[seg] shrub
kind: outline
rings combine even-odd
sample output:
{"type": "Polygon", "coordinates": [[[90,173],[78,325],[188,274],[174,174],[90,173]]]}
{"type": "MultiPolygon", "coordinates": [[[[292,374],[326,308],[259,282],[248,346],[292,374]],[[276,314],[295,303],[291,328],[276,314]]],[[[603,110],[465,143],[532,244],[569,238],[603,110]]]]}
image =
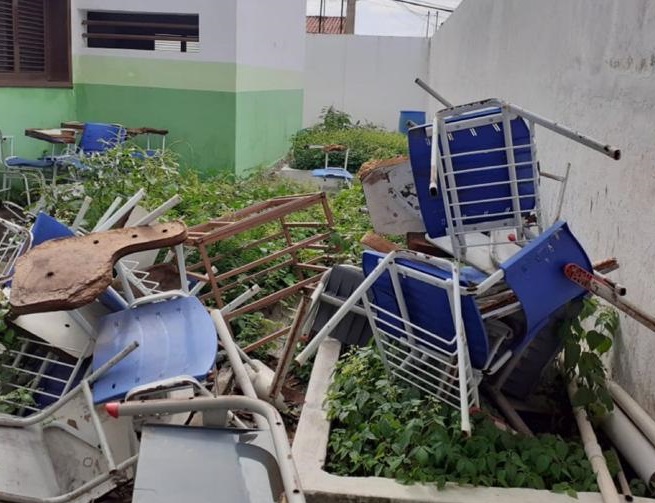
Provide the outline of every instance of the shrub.
{"type": "MultiPolygon", "coordinates": [[[[324,111],[321,123],[298,132],[292,139],[292,155],[291,166],[297,169],[309,170],[324,166],[324,154],[322,150],[307,148],[312,145],[321,145],[338,144],[347,146],[350,150],[348,164],[349,171],[356,172],[364,162],[373,159],[385,159],[407,154],[407,140],[405,136],[399,133],[391,132],[369,124],[365,125],[353,124],[348,115],[330,107],[324,111]]],[[[343,166],[345,153],[339,152],[334,152],[329,155],[330,166],[343,166]]]]}

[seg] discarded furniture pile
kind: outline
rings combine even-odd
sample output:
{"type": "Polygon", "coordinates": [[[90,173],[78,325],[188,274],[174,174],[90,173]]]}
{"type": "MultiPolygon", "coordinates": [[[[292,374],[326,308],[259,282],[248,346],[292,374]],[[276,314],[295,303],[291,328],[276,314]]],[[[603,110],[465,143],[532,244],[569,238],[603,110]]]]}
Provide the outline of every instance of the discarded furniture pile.
{"type": "MultiPolygon", "coordinates": [[[[71,227],[41,212],[30,227],[0,220],[3,293],[10,309],[1,353],[0,454],[7,461],[0,470],[0,500],[21,502],[92,501],[133,479],[133,501],[207,500],[219,491],[230,501],[276,501],[304,502],[283,422],[276,408],[258,397],[244,362],[250,360],[235,343],[227,319],[272,301],[246,303],[260,291],[252,281],[223,274],[212,265],[208,250],[217,239],[248,229],[251,223],[279,222],[283,229],[269,239],[282,238],[286,247],[273,258],[291,257],[287,263],[299,275],[324,271],[316,259],[302,255],[307,246],[317,247],[328,235],[293,243],[295,225],[310,233],[317,225],[285,220],[293,212],[318,203],[329,217],[325,224],[328,234],[332,219],[324,197],[317,195],[271,201],[190,229],[178,221],[158,223],[158,219],[181,200],[176,196],[149,213],[137,205],[146,194],[141,190],[123,204],[118,198],[88,233],[81,226],[85,216],[80,213],[71,227]],[[218,396],[219,367],[229,365],[244,396],[218,396]],[[208,270],[187,272],[186,258],[199,249],[208,270]],[[212,307],[208,310],[197,295],[207,284],[212,307]],[[226,301],[225,294],[246,283],[245,291],[226,301]],[[215,229],[230,228],[217,237],[215,229]],[[219,350],[227,356],[218,359],[219,350]]],[[[307,274],[289,292],[298,293],[313,277],[307,274]]],[[[239,274],[264,264],[261,260],[252,267],[241,267],[239,274]]]]}
{"type": "Polygon", "coordinates": [[[302,363],[315,352],[325,335],[342,332],[344,317],[366,319],[390,375],[415,387],[460,411],[462,431],[471,434],[470,409],[479,406],[479,388],[484,388],[515,430],[532,434],[515,408],[533,392],[542,374],[562,348],[557,329],[562,320],[575,318],[589,289],[570,275],[571,269],[607,286],[612,283],[600,273],[608,271],[606,261],[598,272],[565,221],[558,220],[568,175],[558,176],[543,172],[538,164],[535,130],[538,125],[617,160],[621,151],[508,103],[493,99],[457,106],[449,105],[435,114],[433,123],[410,128],[408,135],[410,158],[371,165],[360,174],[375,231],[384,234],[408,233],[408,250],[396,250],[372,238],[362,258],[362,279],[345,294],[330,294],[342,307],[329,307],[331,315],[297,360],[302,363]],[[540,185],[544,177],[561,183],[555,220],[548,224],[542,209],[540,185]]]}

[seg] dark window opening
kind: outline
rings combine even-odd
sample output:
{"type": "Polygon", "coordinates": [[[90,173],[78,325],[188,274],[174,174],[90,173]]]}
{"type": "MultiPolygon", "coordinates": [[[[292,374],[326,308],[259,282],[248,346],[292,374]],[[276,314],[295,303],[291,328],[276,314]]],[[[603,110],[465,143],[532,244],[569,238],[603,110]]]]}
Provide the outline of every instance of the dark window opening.
{"type": "Polygon", "coordinates": [[[120,12],[88,11],[85,22],[87,32],[83,35],[87,40],[88,47],[99,48],[149,50],[181,52],[199,52],[199,16],[195,14],[130,13],[120,12]]]}
{"type": "Polygon", "coordinates": [[[38,87],[61,86],[71,86],[70,60],[70,7],[69,0],[0,0],[0,86],[31,86],[38,87]]]}

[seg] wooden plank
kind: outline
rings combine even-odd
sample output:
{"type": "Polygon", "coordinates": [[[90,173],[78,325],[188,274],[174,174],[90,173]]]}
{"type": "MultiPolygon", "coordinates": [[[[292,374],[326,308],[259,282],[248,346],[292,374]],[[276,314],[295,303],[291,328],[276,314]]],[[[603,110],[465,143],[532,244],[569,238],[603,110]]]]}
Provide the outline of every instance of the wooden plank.
{"type": "Polygon", "coordinates": [[[176,245],[186,240],[186,226],[180,222],[170,222],[151,226],[118,229],[81,236],[48,241],[33,249],[18,259],[13,280],[10,302],[13,310],[16,314],[23,314],[73,309],[83,306],[96,299],[111,285],[113,278],[113,266],[118,259],[135,252],[176,245]]]}

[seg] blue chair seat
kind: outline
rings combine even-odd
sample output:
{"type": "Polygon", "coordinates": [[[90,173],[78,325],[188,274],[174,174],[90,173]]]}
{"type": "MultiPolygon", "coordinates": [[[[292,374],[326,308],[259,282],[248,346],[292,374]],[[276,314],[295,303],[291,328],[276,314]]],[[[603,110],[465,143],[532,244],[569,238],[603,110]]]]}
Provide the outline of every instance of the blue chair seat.
{"type": "MultiPolygon", "coordinates": [[[[400,282],[409,317],[409,321],[429,332],[437,334],[443,339],[454,341],[450,344],[438,344],[443,350],[452,352],[456,349],[455,332],[447,291],[438,287],[413,278],[401,277],[400,282]]],[[[461,305],[471,362],[474,368],[483,368],[489,355],[489,343],[480,312],[472,296],[462,296],[461,305]]],[[[389,272],[385,272],[372,286],[375,302],[379,307],[400,317],[400,310],[395,297],[389,272]]],[[[451,277],[449,272],[428,264],[399,258],[398,263],[402,265],[440,279],[447,279],[451,277]]],[[[364,251],[362,265],[365,275],[369,275],[385,255],[372,251],[364,251]]],[[[470,282],[477,282],[481,277],[476,270],[468,270],[460,276],[460,282],[463,286],[470,282]]],[[[399,326],[400,321],[381,315],[391,325],[399,326]]],[[[417,331],[415,335],[420,339],[428,336],[417,331]]]]}
{"type": "Polygon", "coordinates": [[[343,168],[335,167],[324,168],[316,169],[312,170],[312,176],[316,177],[331,178],[337,178],[349,181],[353,179],[353,175],[343,168]]]}
{"type": "Polygon", "coordinates": [[[12,156],[5,159],[5,164],[9,167],[27,167],[41,169],[52,167],[54,165],[54,161],[48,158],[42,159],[29,159],[16,156],[12,156]]]}
{"type": "Polygon", "coordinates": [[[195,297],[184,297],[157,303],[149,304],[107,315],[100,320],[92,365],[94,371],[135,340],[140,346],[93,384],[94,403],[101,403],[122,397],[134,387],[156,381],[181,375],[190,375],[200,380],[204,379],[214,365],[218,344],[215,329],[210,316],[200,301],[195,297]]]}

